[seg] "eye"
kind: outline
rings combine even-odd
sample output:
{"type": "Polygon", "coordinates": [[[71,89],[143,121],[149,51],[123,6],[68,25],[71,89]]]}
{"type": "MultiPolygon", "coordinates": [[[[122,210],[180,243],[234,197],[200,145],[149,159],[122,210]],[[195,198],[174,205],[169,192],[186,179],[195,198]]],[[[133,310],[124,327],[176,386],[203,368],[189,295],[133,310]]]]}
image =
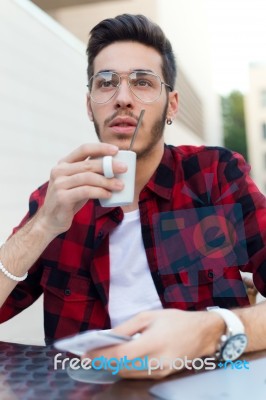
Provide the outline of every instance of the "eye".
{"type": "Polygon", "coordinates": [[[107,74],[100,74],[96,77],[95,82],[95,88],[98,89],[110,89],[117,88],[117,87],[119,84],[119,78],[116,76],[110,73],[105,73],[107,74]]]}
{"type": "Polygon", "coordinates": [[[139,79],[138,85],[141,86],[145,87],[145,86],[149,87],[152,86],[151,82],[149,80],[145,79],[146,80],[142,79],[140,81],[139,79]]]}
{"type": "Polygon", "coordinates": [[[147,88],[152,86],[152,82],[151,84],[150,80],[142,78],[137,79],[133,80],[133,86],[138,87],[136,86],[140,87],[147,88]]]}
{"type": "Polygon", "coordinates": [[[110,80],[108,81],[104,80],[100,83],[100,87],[107,88],[114,87],[116,86],[114,82],[115,81],[110,80]]]}
{"type": "Polygon", "coordinates": [[[137,89],[157,89],[159,82],[157,76],[153,74],[144,72],[145,71],[135,71],[130,74],[130,82],[131,86],[137,89]]]}

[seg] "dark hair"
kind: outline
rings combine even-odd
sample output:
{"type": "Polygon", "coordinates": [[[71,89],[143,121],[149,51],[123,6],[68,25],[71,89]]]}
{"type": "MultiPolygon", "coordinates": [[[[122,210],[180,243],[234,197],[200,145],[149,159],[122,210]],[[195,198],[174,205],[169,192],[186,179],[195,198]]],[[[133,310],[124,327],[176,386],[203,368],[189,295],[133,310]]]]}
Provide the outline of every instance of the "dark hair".
{"type": "Polygon", "coordinates": [[[162,70],[164,81],[174,89],[177,70],[176,63],[171,44],[160,27],[155,23],[151,21],[145,16],[141,15],[122,14],[114,18],[105,19],[99,23],[91,30],[87,50],[86,52],[88,56],[88,69],[87,67],[88,80],[93,74],[93,63],[95,58],[102,49],[111,44],[118,41],[135,41],[152,47],[160,53],[162,57],[162,70]]]}

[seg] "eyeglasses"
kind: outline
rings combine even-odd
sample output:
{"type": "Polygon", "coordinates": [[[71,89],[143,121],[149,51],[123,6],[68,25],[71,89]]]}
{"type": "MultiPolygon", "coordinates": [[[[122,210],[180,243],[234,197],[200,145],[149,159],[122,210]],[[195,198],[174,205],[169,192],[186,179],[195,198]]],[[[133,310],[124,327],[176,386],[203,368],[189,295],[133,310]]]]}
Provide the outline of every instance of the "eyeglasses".
{"type": "Polygon", "coordinates": [[[122,77],[126,77],[127,79],[128,86],[133,94],[140,100],[145,103],[151,103],[155,101],[160,97],[162,90],[162,85],[164,85],[172,91],[171,86],[162,81],[160,77],[153,73],[142,70],[132,71],[130,74],[119,75],[118,73],[110,71],[105,71],[97,73],[90,78],[88,86],[91,98],[93,102],[100,104],[106,103],[113,98],[120,88],[122,77]]]}

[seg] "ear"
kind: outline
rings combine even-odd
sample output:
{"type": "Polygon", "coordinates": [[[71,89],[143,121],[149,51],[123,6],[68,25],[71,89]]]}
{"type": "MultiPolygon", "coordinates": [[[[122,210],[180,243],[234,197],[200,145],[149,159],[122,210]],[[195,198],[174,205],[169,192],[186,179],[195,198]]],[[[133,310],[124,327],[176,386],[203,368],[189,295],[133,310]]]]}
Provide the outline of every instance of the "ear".
{"type": "Polygon", "coordinates": [[[167,116],[167,118],[173,120],[177,114],[178,110],[178,92],[175,90],[169,93],[168,105],[167,116]]]}
{"type": "Polygon", "coordinates": [[[91,106],[91,102],[89,94],[88,95],[87,93],[86,98],[87,112],[90,120],[93,121],[93,114],[91,106]]]}

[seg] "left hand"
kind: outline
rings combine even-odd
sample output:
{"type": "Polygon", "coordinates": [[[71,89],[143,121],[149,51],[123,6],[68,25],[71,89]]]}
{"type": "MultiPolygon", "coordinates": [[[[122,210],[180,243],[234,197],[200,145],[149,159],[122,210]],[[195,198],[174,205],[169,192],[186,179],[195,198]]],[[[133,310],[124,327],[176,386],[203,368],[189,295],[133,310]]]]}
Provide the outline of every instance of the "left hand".
{"type": "Polygon", "coordinates": [[[124,344],[97,349],[83,356],[92,359],[103,356],[109,359],[113,357],[119,359],[127,356],[128,361],[137,358],[141,358],[148,357],[150,368],[150,375],[147,370],[123,369],[119,371],[119,375],[124,378],[130,378],[145,379],[149,378],[156,379],[162,378],[177,371],[171,367],[170,362],[177,358],[184,358],[186,355],[189,360],[211,354],[213,354],[222,332],[224,324],[220,317],[214,313],[210,313],[203,311],[192,312],[173,309],[164,309],[166,310],[151,311],[143,312],[112,330],[117,334],[128,335],[132,335],[138,332],[142,333],[141,337],[124,344]],[[157,360],[161,359],[160,368],[157,360]]]}

